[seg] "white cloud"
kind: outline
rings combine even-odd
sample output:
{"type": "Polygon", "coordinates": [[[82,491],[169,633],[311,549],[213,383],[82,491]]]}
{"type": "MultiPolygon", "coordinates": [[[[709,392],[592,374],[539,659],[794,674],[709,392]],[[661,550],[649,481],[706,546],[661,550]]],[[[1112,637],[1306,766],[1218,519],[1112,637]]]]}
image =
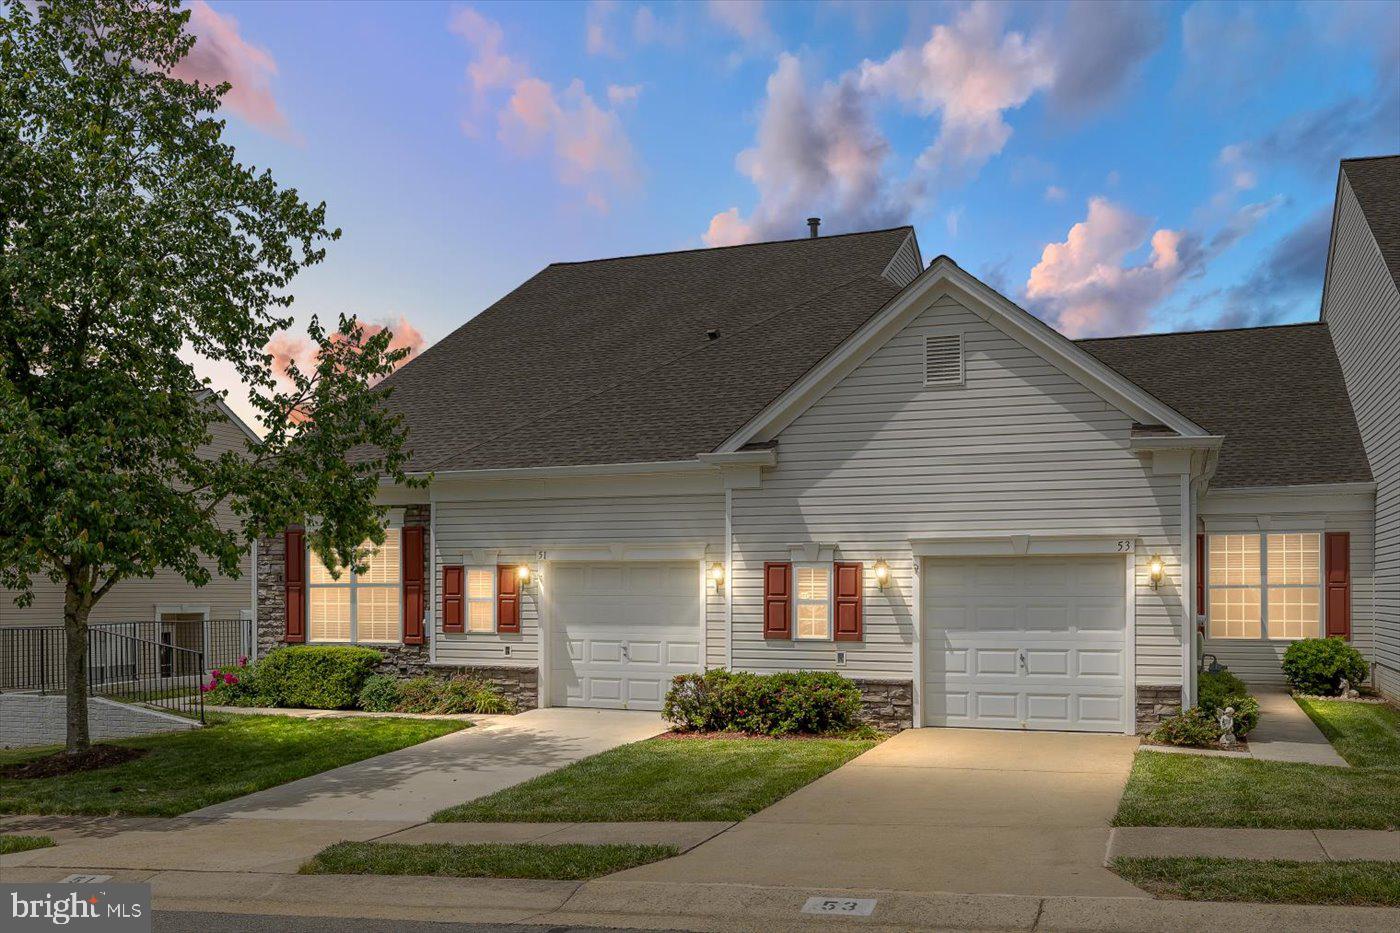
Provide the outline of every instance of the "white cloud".
{"type": "Polygon", "coordinates": [[[683,34],[679,21],[675,19],[666,21],[657,16],[651,7],[643,5],[637,8],[634,14],[632,24],[632,32],[634,40],[641,45],[657,44],[671,46],[679,44],[683,34]]]}
{"type": "Polygon", "coordinates": [[[610,84],[607,88],[607,96],[610,103],[617,107],[635,103],[639,98],[643,89],[643,84],[624,85],[610,84]]]}
{"type": "Polygon", "coordinates": [[[1057,185],[1050,185],[1045,189],[1044,196],[1045,200],[1052,202],[1063,202],[1067,197],[1067,193],[1065,189],[1057,185]]]}
{"type": "Polygon", "coordinates": [[[835,231],[894,225],[907,218],[911,202],[886,188],[882,168],[891,148],[870,119],[865,99],[851,78],[809,90],[799,59],[785,52],[769,79],[755,146],[741,153],[735,161],[740,171],[752,180],[759,193],[759,205],[747,219],[735,207],[715,215],[702,239],[709,245],[802,235],[806,216],[823,215],[824,229],[835,231]]]}
{"type": "Polygon", "coordinates": [[[773,32],[767,20],[762,0],[709,0],[707,8],[711,18],[749,44],[764,44],[773,40],[773,32]]]}
{"type": "Polygon", "coordinates": [[[619,50],[611,35],[612,18],[618,7],[616,0],[590,0],[585,16],[585,43],[588,54],[595,55],[615,56],[619,54],[619,50]]]}

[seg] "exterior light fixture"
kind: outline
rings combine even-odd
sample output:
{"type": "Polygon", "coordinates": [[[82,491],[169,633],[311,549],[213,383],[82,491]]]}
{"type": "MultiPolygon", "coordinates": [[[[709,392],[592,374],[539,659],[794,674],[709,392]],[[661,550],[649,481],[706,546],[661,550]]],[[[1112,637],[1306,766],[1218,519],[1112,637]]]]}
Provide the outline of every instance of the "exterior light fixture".
{"type": "Polygon", "coordinates": [[[725,569],[723,564],[719,562],[715,562],[710,565],[708,572],[708,576],[718,590],[723,588],[725,580],[725,569]]]}
{"type": "Polygon", "coordinates": [[[1160,555],[1153,555],[1149,564],[1149,577],[1154,590],[1158,588],[1162,581],[1164,573],[1164,565],[1160,555]]]}
{"type": "Polygon", "coordinates": [[[874,565],[874,572],[877,585],[880,589],[884,589],[888,584],[891,578],[889,565],[885,559],[881,558],[876,561],[874,565]]]}
{"type": "Polygon", "coordinates": [[[531,570],[528,564],[519,564],[516,573],[518,582],[521,588],[527,587],[531,580],[531,570]]]}

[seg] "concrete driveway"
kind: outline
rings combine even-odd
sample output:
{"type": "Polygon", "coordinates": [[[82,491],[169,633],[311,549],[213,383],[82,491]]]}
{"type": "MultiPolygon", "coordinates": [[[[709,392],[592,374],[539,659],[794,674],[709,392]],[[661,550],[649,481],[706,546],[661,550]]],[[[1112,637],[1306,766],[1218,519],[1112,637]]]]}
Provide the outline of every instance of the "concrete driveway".
{"type": "Polygon", "coordinates": [[[684,855],[612,876],[619,881],[723,882],[935,893],[1147,896],[1103,867],[1110,826],[1139,741],[1131,736],[944,729],[908,730],[684,855]]]}
{"type": "Polygon", "coordinates": [[[323,821],[390,821],[411,824],[427,820],[435,811],[486,795],[620,745],[655,736],[668,728],[658,713],[549,707],[515,715],[484,718],[481,725],[186,814],[193,818],[236,818],[323,821]]]}

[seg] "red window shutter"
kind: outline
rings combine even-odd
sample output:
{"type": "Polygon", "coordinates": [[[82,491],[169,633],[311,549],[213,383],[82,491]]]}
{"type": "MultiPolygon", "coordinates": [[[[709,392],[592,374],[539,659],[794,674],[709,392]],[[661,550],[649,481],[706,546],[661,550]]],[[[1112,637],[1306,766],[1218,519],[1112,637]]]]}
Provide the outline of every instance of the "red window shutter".
{"type": "Polygon", "coordinates": [[[1205,595],[1205,578],[1204,574],[1205,560],[1205,534],[1196,534],[1195,561],[1193,573],[1195,579],[1196,601],[1196,615],[1202,617],[1207,615],[1205,595]]]}
{"type": "Polygon", "coordinates": [[[863,637],[863,565],[858,562],[835,562],[834,567],[835,589],[835,616],[834,641],[860,641],[863,637]]]}
{"type": "Polygon", "coordinates": [[[519,582],[516,565],[497,565],[498,578],[497,599],[497,633],[519,633],[521,629],[519,606],[519,582]]]}
{"type": "Polygon", "coordinates": [[[424,555],[425,529],[421,527],[407,527],[402,530],[401,539],[403,618],[403,644],[417,645],[424,643],[424,555]]]}
{"type": "Polygon", "coordinates": [[[304,529],[299,528],[288,528],[284,533],[284,566],[285,622],[284,641],[288,643],[304,643],[306,639],[306,550],[304,529]]]}
{"type": "Polygon", "coordinates": [[[792,566],[790,562],[764,562],[764,609],[763,632],[765,639],[790,639],[792,634],[791,617],[792,595],[792,566]]]}
{"type": "Polygon", "coordinates": [[[465,573],[463,565],[444,565],[442,569],[442,632],[447,633],[462,633],[464,629],[465,607],[465,573]]]}
{"type": "Polygon", "coordinates": [[[1349,563],[1350,535],[1345,532],[1330,532],[1325,534],[1326,624],[1326,635],[1350,639],[1350,578],[1349,563]]]}

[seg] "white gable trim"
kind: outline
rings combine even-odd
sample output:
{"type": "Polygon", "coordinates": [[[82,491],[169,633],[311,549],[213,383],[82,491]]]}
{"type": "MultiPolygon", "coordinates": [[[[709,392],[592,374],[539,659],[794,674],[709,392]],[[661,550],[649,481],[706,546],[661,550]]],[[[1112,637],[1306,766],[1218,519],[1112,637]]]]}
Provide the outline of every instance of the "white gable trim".
{"type": "Polygon", "coordinates": [[[1073,342],[973,277],[945,256],[940,256],[876,315],[715,450],[728,453],[756,440],[770,440],[908,324],[938,293],[948,293],[960,298],[967,308],[1141,423],[1166,425],[1184,436],[1208,436],[1207,431],[1096,359],[1073,342]]]}

